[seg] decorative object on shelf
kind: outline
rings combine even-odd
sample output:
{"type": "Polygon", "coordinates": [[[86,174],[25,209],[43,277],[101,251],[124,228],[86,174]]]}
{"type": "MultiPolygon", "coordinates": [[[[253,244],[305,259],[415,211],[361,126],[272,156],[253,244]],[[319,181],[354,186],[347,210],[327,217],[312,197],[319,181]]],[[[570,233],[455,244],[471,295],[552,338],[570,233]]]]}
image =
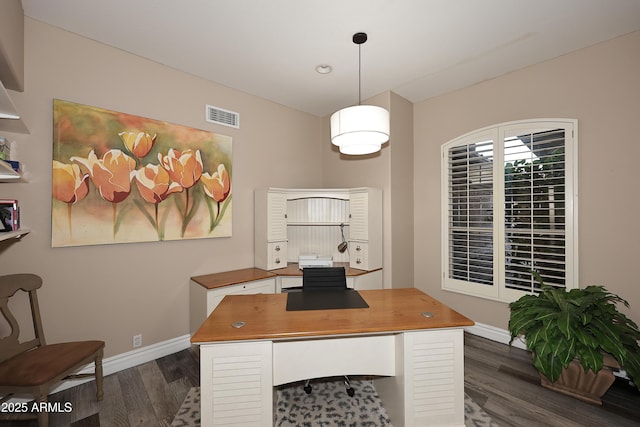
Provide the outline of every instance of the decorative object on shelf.
{"type": "Polygon", "coordinates": [[[16,180],[21,178],[20,172],[14,168],[12,164],[4,160],[0,160],[0,180],[16,180]]]}
{"type": "Polygon", "coordinates": [[[338,146],[341,153],[351,155],[359,155],[370,154],[381,150],[381,145],[389,140],[389,112],[381,107],[369,105],[361,105],[361,45],[367,41],[367,34],[360,32],[353,35],[353,43],[358,44],[358,105],[344,108],[334,113],[330,118],[331,132],[331,140],[334,145],[338,146]]]}
{"type": "Polygon", "coordinates": [[[232,141],[230,137],[184,126],[60,100],[54,100],[52,242],[52,247],[222,237],[231,236],[232,226],[231,180],[232,164],[232,141]]]}
{"type": "Polygon", "coordinates": [[[340,253],[344,253],[348,248],[348,243],[345,238],[344,231],[345,224],[341,222],[340,227],[340,229],[342,241],[341,242],[338,246],[337,248],[340,253]]]}
{"type": "Polygon", "coordinates": [[[19,231],[20,227],[20,212],[17,200],[13,199],[0,199],[0,217],[1,225],[0,232],[14,232],[19,231]]]}
{"type": "Polygon", "coordinates": [[[2,137],[0,137],[0,160],[6,160],[9,156],[9,144],[6,138],[2,137]]]}
{"type": "Polygon", "coordinates": [[[616,304],[620,303],[628,307],[628,302],[617,295],[610,293],[602,286],[593,286],[567,291],[563,288],[555,288],[544,284],[539,274],[533,273],[542,288],[537,295],[526,295],[510,304],[509,330],[511,335],[511,342],[518,337],[524,337],[527,348],[533,352],[533,364],[540,373],[542,385],[595,404],[601,404],[601,398],[615,380],[612,370],[621,367],[634,379],[640,379],[640,331],[634,322],[618,311],[616,304]],[[575,389],[571,386],[584,387],[575,389]]]}

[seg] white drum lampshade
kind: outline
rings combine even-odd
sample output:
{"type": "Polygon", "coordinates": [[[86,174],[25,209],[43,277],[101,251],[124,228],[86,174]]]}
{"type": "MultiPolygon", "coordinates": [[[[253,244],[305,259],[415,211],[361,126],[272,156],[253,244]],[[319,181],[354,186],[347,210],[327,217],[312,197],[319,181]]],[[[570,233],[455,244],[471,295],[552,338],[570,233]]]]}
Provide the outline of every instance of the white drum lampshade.
{"type": "Polygon", "coordinates": [[[331,140],[334,145],[338,146],[341,153],[349,155],[361,155],[374,153],[381,149],[381,145],[389,140],[389,112],[385,109],[381,107],[368,105],[358,105],[339,110],[332,115],[330,120],[331,132],[331,140]]]}

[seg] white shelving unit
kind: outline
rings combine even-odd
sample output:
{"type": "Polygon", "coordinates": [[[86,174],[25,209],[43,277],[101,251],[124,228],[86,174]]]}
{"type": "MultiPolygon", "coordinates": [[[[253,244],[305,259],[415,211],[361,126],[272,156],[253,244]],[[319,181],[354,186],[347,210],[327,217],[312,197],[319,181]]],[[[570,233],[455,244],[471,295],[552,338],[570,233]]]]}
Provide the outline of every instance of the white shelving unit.
{"type": "Polygon", "coordinates": [[[365,270],[374,270],[382,267],[382,190],[373,188],[313,189],[295,189],[269,188],[255,191],[255,267],[270,270],[286,267],[287,263],[296,263],[300,254],[315,254],[321,256],[331,256],[334,262],[348,262],[350,267],[365,270]],[[343,231],[345,239],[349,241],[349,249],[342,254],[336,249],[342,240],[343,231]]]}

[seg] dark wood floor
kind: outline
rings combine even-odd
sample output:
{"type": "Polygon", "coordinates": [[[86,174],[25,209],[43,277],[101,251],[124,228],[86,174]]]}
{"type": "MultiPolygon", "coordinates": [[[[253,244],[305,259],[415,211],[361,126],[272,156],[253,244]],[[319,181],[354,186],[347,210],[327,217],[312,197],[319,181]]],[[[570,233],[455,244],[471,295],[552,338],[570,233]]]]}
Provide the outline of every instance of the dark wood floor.
{"type": "MultiPolygon", "coordinates": [[[[471,335],[465,335],[465,391],[477,403],[501,426],[563,426],[613,426],[617,427],[640,426],[640,412],[632,413],[640,410],[640,392],[626,390],[618,384],[607,393],[605,404],[601,407],[588,404],[541,387],[528,352],[471,335]]],[[[104,386],[105,397],[101,403],[95,402],[95,388],[93,383],[84,384],[50,396],[50,401],[64,403],[69,402],[74,406],[71,413],[51,414],[51,427],[136,426],[169,426],[190,387],[199,385],[199,366],[196,348],[184,351],[105,377],[104,386]]],[[[0,426],[15,427],[36,427],[36,422],[0,422],[0,426]]]]}
{"type": "MultiPolygon", "coordinates": [[[[55,413],[50,415],[50,427],[89,427],[170,426],[175,415],[190,388],[199,385],[199,363],[196,347],[189,349],[104,377],[104,399],[98,403],[95,397],[96,389],[93,381],[54,394],[49,397],[49,402],[71,403],[73,411],[69,413],[55,413]]],[[[1,427],[37,427],[37,421],[0,422],[1,427]]]]}
{"type": "Polygon", "coordinates": [[[465,338],[465,392],[478,404],[501,426],[554,426],[563,427],[576,426],[611,427],[640,426],[640,392],[634,389],[628,390],[617,384],[605,396],[606,401],[603,406],[595,406],[541,387],[538,373],[532,366],[530,353],[526,351],[467,334],[465,338]]]}

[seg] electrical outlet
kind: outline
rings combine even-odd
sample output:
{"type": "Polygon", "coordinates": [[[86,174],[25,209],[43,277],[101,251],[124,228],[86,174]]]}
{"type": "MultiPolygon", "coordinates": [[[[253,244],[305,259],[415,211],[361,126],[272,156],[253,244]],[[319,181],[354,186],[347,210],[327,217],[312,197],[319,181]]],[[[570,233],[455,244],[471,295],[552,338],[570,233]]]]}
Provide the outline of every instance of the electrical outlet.
{"type": "Polygon", "coordinates": [[[141,346],[142,344],[142,335],[140,334],[138,335],[134,335],[133,338],[133,348],[136,348],[141,346]]]}

